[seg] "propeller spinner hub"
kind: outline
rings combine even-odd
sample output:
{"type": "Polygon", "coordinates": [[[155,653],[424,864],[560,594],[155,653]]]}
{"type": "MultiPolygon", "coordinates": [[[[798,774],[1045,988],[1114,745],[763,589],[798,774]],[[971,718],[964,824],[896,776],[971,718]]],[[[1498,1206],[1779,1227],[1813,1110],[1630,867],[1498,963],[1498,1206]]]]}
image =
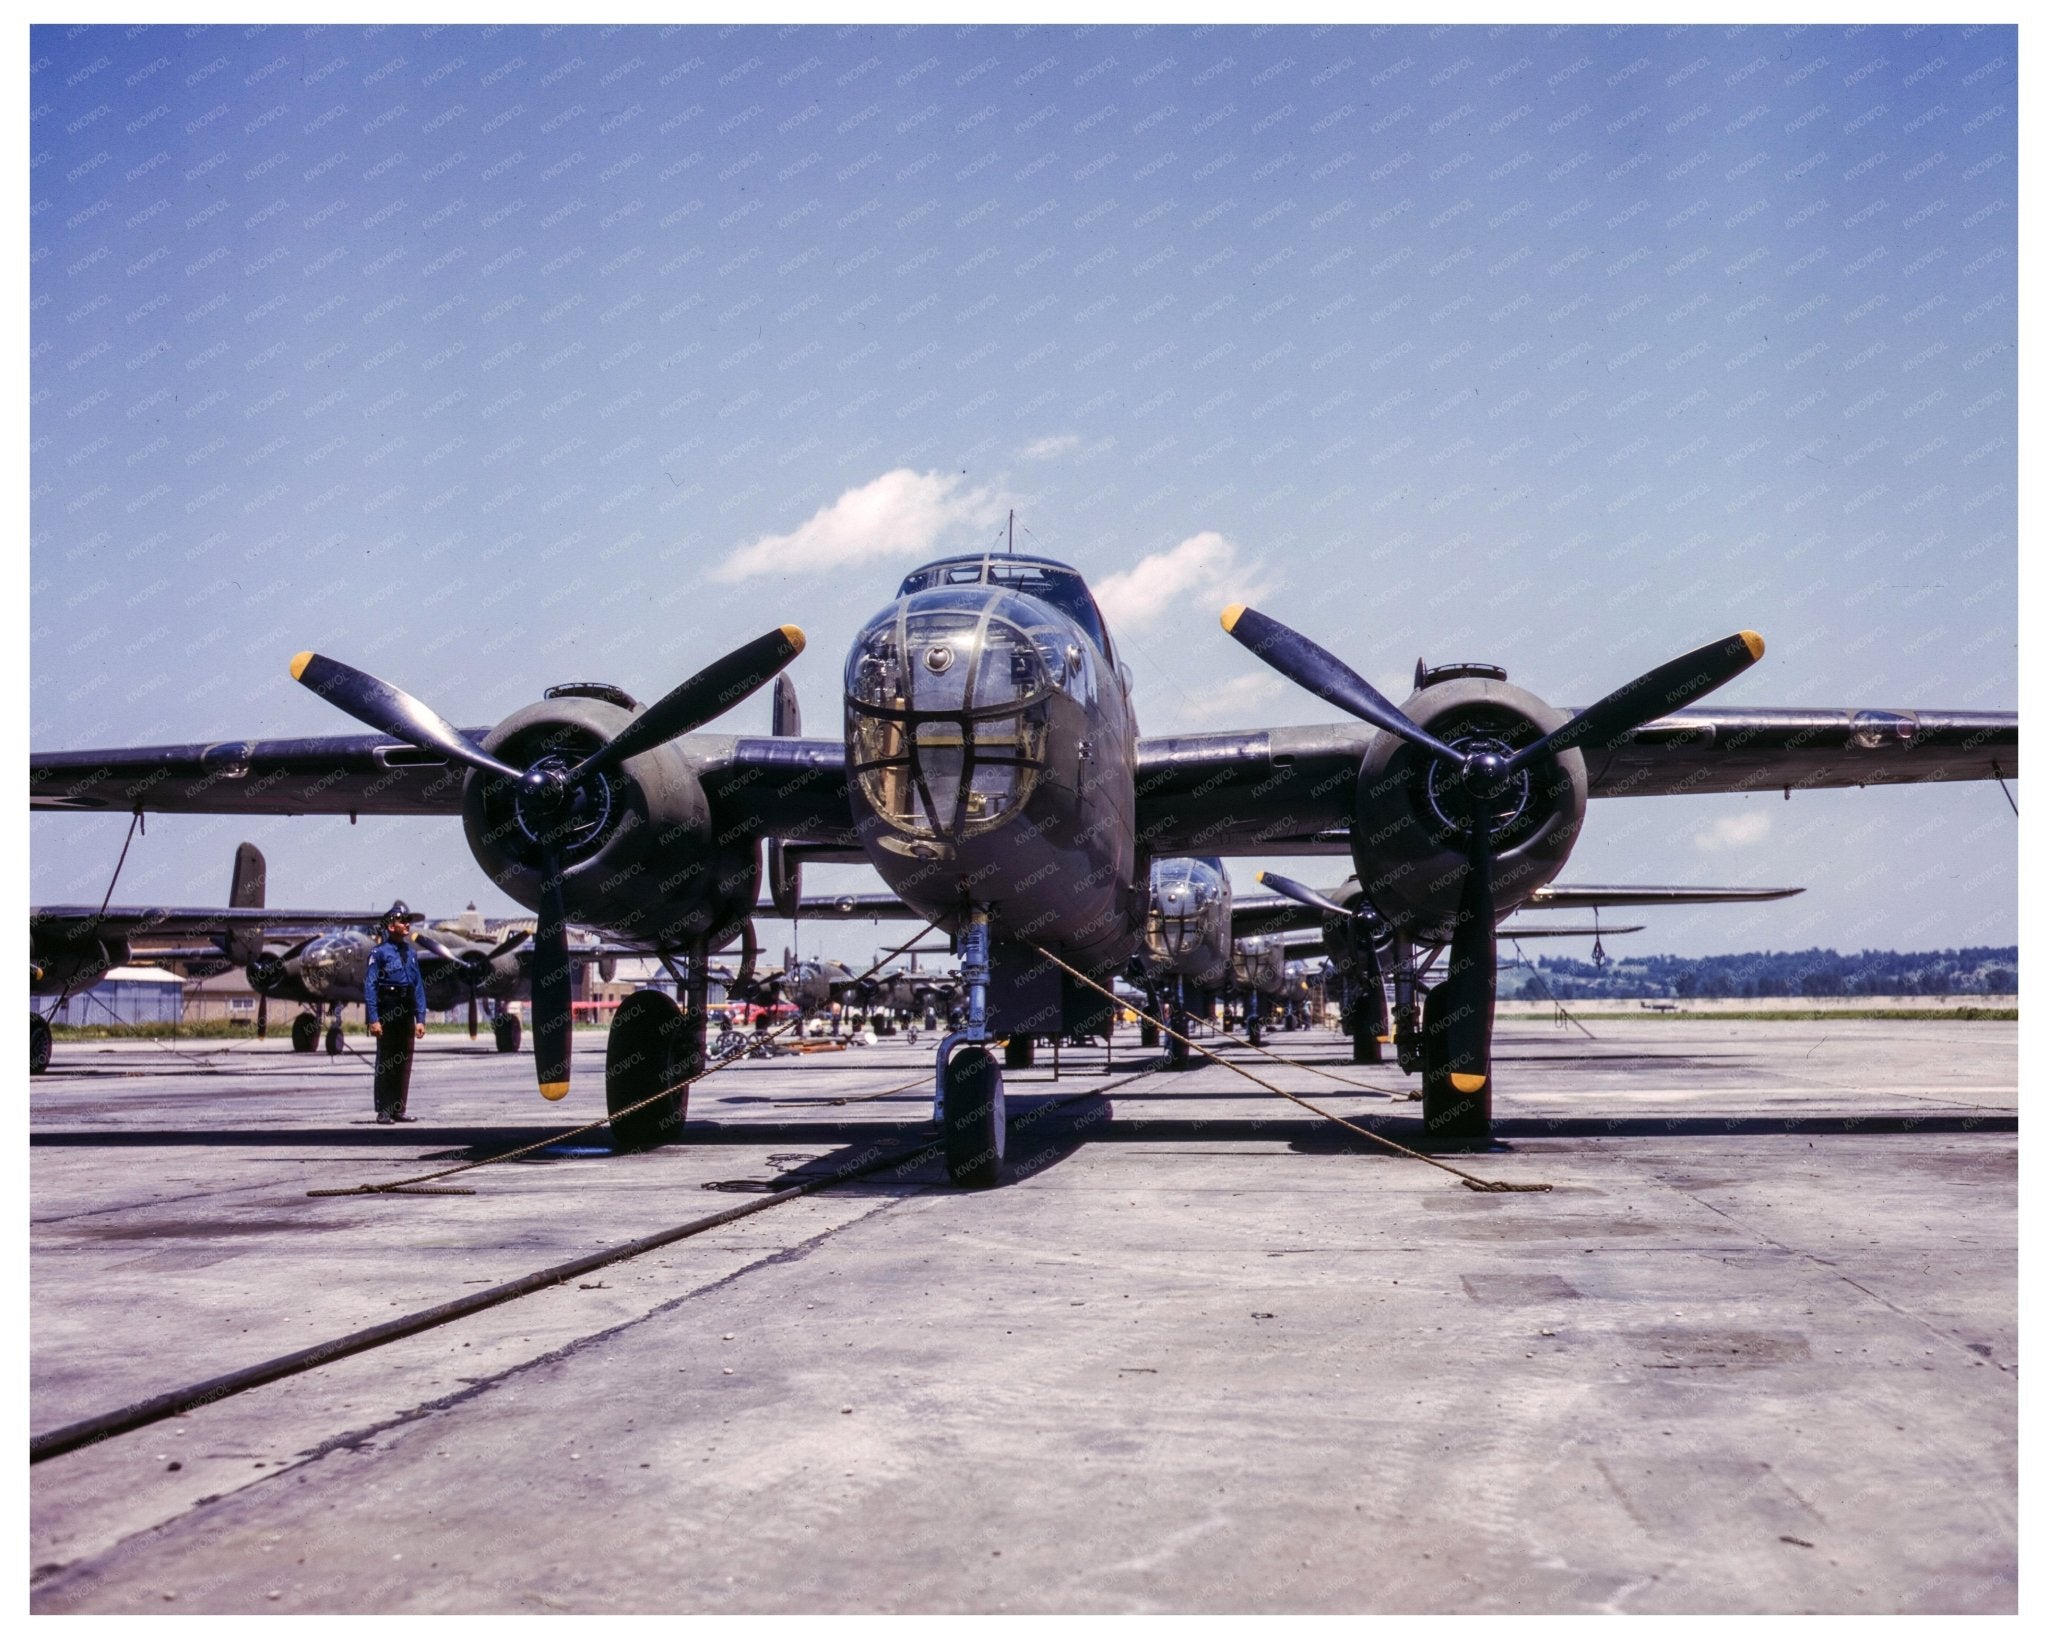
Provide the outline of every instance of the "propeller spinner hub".
{"type": "Polygon", "coordinates": [[[1433,760],[1426,775],[1425,792],[1430,811],[1445,828],[1469,832],[1475,820],[1481,818],[1494,836],[1515,825],[1529,807],[1531,796],[1531,772],[1526,768],[1509,775],[1506,768],[1514,747],[1492,735],[1463,735],[1451,741],[1463,759],[1455,765],[1433,760]]]}
{"type": "Polygon", "coordinates": [[[521,778],[514,808],[522,831],[532,841],[570,850],[603,832],[611,814],[612,792],[609,780],[602,773],[590,775],[572,785],[569,780],[570,762],[551,753],[534,763],[521,778]]]}

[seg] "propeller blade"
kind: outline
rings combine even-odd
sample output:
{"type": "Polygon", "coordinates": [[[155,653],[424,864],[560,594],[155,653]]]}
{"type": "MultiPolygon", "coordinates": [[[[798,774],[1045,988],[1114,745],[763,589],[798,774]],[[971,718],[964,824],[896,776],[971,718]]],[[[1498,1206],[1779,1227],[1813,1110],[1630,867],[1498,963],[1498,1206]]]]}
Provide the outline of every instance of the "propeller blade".
{"type": "Polygon", "coordinates": [[[1304,884],[1273,872],[1261,871],[1255,874],[1255,879],[1282,896],[1308,907],[1320,910],[1330,915],[1348,918],[1354,913],[1337,902],[1304,884]]]}
{"type": "Polygon", "coordinates": [[[541,1094],[550,1101],[561,1100],[569,1090],[573,1026],[570,959],[568,954],[559,851],[549,846],[542,854],[539,918],[534,937],[535,951],[531,974],[536,1072],[541,1094]]]}
{"type": "Polygon", "coordinates": [[[264,1039],[267,1035],[267,995],[259,992],[257,1001],[256,1032],[257,1039],[264,1039]]]}
{"type": "Polygon", "coordinates": [[[477,748],[430,708],[394,686],[336,660],[306,650],[293,658],[290,670],[295,679],[359,721],[418,748],[478,770],[517,781],[522,774],[477,748]]]}
{"type": "Polygon", "coordinates": [[[519,929],[490,949],[485,955],[486,962],[494,962],[499,957],[511,951],[531,936],[531,930],[519,929]]]}
{"type": "Polygon", "coordinates": [[[414,935],[415,944],[428,955],[441,960],[452,962],[459,961],[452,952],[438,939],[430,933],[421,932],[414,935]]]}
{"type": "Polygon", "coordinates": [[[1463,756],[1418,726],[1358,674],[1310,639],[1242,604],[1224,609],[1221,619],[1224,630],[1286,678],[1352,715],[1454,765],[1462,765],[1463,756]]]}
{"type": "Polygon", "coordinates": [[[1431,995],[1444,1037],[1443,1065],[1456,1095],[1478,1098],[1487,1095],[1496,995],[1496,934],[1494,917],[1493,864],[1490,832],[1482,823],[1471,834],[1469,862],[1445,978],[1431,995]]]}
{"type": "Polygon", "coordinates": [[[471,1040],[477,1039],[479,1032],[479,1010],[476,990],[472,987],[469,991],[467,1015],[468,1035],[471,1040]]]}
{"type": "Polygon", "coordinates": [[[592,775],[611,772],[625,760],[653,749],[714,719],[775,677],[804,648],[804,634],[794,625],[785,625],[736,648],[676,687],[634,719],[569,773],[566,783],[574,787],[592,775]]]}
{"type": "Polygon", "coordinates": [[[1504,772],[1511,775],[1544,755],[1558,753],[1586,743],[1604,744],[1721,687],[1761,658],[1765,641],[1755,632],[1745,631],[1694,650],[1651,670],[1582,711],[1552,733],[1510,757],[1504,772]]]}
{"type": "Polygon", "coordinates": [[[758,934],[753,917],[747,917],[741,927],[742,958],[737,972],[728,983],[728,995],[738,993],[743,999],[746,991],[753,985],[756,964],[759,956],[758,934]]]}

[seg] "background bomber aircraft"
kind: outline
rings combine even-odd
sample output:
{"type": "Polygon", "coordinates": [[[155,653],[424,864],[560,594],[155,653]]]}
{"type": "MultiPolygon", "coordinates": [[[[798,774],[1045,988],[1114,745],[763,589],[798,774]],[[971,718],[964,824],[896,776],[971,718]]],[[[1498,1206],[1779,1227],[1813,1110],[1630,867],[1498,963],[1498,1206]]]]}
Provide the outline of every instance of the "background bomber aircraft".
{"type": "MultiPolygon", "coordinates": [[[[317,652],[296,656],[290,673],[374,734],[31,755],[31,807],[178,812],[460,815],[475,860],[509,895],[538,912],[533,964],[536,1070],[546,1096],[566,1093],[570,1073],[569,916],[684,964],[685,1003],[645,990],[620,1005],[607,1050],[607,1100],[621,1146],[663,1141],[680,1131],[688,1076],[703,1064],[709,954],[743,935],[765,866],[775,904],[797,900],[803,861],[869,861],[903,903],[956,937],[967,1017],[938,1047],[938,1107],[950,1175],[962,1185],[994,1182],[1006,1147],[1001,1075],[987,1044],[1000,1037],[1100,1027],[1112,979],[1144,939],[1154,861],[1189,856],[1349,854],[1357,897],[1307,907],[1383,931],[1414,983],[1426,1142],[1457,1149],[1490,1141],[1496,924],[1542,894],[1571,856],[1592,798],[2016,777],[2016,713],[1707,707],[1696,704],[1763,657],[1762,638],[1739,631],[1662,663],[1576,713],[1552,706],[1491,664],[1425,668],[1399,706],[1310,638],[1242,604],[1223,611],[1223,630],[1272,668],[1346,713],[1352,723],[1141,738],[1125,669],[1083,577],[1052,558],[981,553],[943,558],[913,571],[855,637],[843,671],[844,735],[803,738],[790,700],[766,738],[698,732],[796,658],[803,634],[782,626],[734,649],[647,707],[612,683],[563,683],[490,729],[461,730],[399,688],[317,652]],[[1413,952],[1448,953],[1438,977],[1413,952]]],[[[1361,989],[1379,984],[1378,938],[1352,938],[1346,963],[1361,989]]]]}

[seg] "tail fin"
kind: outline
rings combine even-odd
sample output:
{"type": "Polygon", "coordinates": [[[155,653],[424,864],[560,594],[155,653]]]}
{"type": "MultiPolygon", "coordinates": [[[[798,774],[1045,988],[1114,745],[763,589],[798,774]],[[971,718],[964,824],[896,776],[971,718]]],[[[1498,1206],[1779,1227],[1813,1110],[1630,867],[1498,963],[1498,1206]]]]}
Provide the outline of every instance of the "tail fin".
{"type": "MultiPolygon", "coordinates": [[[[267,870],[264,854],[253,844],[244,840],[236,850],[228,901],[232,909],[264,908],[266,902],[267,870]]],[[[260,954],[263,944],[261,929],[245,928],[230,932],[224,943],[225,952],[237,963],[247,964],[260,954]]]]}
{"type": "Polygon", "coordinates": [[[243,841],[236,850],[228,900],[230,908],[263,908],[266,900],[266,863],[264,855],[254,844],[243,841]]]}

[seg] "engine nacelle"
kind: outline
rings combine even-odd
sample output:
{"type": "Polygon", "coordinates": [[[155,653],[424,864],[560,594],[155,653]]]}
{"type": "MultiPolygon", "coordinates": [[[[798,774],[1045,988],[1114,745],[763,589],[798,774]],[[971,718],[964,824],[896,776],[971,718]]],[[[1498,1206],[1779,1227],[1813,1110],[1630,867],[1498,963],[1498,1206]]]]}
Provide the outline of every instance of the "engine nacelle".
{"type": "MultiPolygon", "coordinates": [[[[1361,767],[1352,832],[1354,860],[1367,898],[1397,931],[1425,942],[1447,942],[1454,924],[1467,868],[1466,834],[1454,769],[1390,734],[1380,734],[1361,767]]],[[[1561,871],[1579,834],[1589,793],[1583,755],[1574,749],[1525,768],[1489,807],[1495,853],[1493,883],[1497,916],[1504,916],[1561,871]]],[[[1429,685],[1410,696],[1401,709],[1412,721],[1460,751],[1513,752],[1565,723],[1568,715],[1516,686],[1492,678],[1468,676],[1429,685]]]]}
{"type": "Polygon", "coordinates": [[[131,951],[127,939],[119,935],[89,935],[67,940],[31,932],[31,994],[50,995],[87,988],[96,983],[110,970],[128,963],[131,951]]]}
{"type": "MultiPolygon", "coordinates": [[[[708,797],[684,750],[670,743],[629,759],[613,774],[591,776],[578,791],[560,837],[566,915],[657,945],[674,946],[705,937],[715,950],[734,938],[754,906],[760,869],[751,839],[720,843],[708,797]]],[[[555,757],[565,770],[602,745],[637,714],[608,692],[557,695],[518,711],[495,727],[483,748],[514,767],[526,768],[555,757]]],[[[491,879],[522,905],[538,910],[540,901],[540,827],[521,803],[519,788],[487,773],[471,772],[464,789],[464,828],[474,856],[491,879]]]]}

